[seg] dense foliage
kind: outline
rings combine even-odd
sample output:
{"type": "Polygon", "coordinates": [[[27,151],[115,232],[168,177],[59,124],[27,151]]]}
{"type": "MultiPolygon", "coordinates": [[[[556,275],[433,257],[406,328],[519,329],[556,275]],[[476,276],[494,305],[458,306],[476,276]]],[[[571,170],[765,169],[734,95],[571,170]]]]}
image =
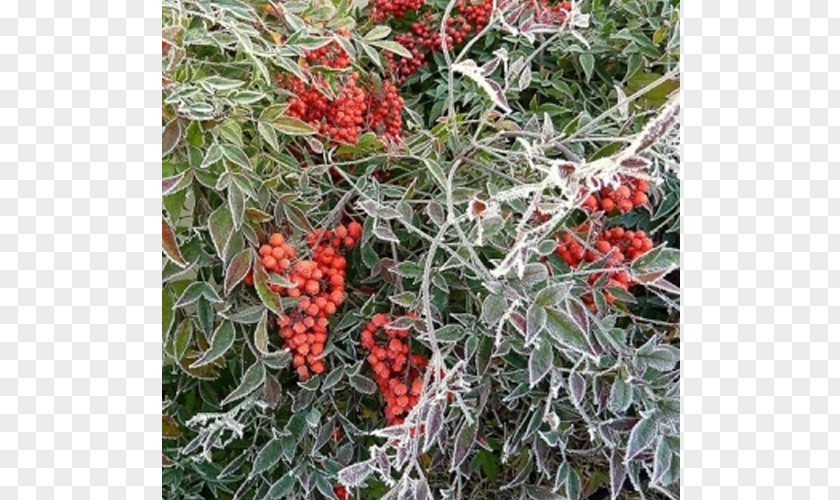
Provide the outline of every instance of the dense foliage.
{"type": "Polygon", "coordinates": [[[398,0],[249,2],[244,0],[163,0],[163,391],[164,485],[166,498],[679,498],[679,104],[679,0],[398,0]]]}

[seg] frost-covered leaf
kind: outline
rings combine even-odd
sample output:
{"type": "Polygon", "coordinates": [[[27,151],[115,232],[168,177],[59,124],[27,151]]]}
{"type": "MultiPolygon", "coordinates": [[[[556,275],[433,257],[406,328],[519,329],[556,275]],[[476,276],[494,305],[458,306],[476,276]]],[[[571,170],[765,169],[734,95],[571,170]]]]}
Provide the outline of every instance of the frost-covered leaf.
{"type": "Polygon", "coordinates": [[[659,483],[663,477],[670,469],[673,456],[671,449],[664,436],[660,436],[654,455],[653,481],[659,483]]]}
{"type": "Polygon", "coordinates": [[[640,419],[633,428],[628,441],[625,460],[625,463],[629,462],[635,458],[651,445],[656,435],[656,423],[653,417],[649,415],[640,419]]]}
{"type": "Polygon", "coordinates": [[[625,412],[632,402],[633,399],[632,386],[621,377],[617,376],[611,387],[608,406],[612,411],[618,414],[622,414],[625,412]]]}
{"type": "Polygon", "coordinates": [[[183,268],[187,266],[188,264],[184,258],[179,247],[173,230],[171,226],[164,217],[162,219],[162,228],[163,251],[171,261],[183,268]]]}
{"type": "Polygon", "coordinates": [[[280,460],[282,445],[281,439],[272,439],[260,450],[255,459],[251,473],[252,477],[265,471],[276,464],[280,460]]]}
{"type": "Polygon", "coordinates": [[[384,241],[399,243],[399,240],[390,227],[384,224],[376,226],[373,230],[373,234],[378,238],[384,241]]]}
{"type": "Polygon", "coordinates": [[[177,301],[174,308],[180,308],[192,304],[202,297],[211,302],[217,303],[222,301],[218,294],[212,286],[205,282],[198,281],[192,283],[186,288],[177,301]]]}
{"type": "Polygon", "coordinates": [[[561,346],[591,355],[591,348],[587,340],[584,332],[576,322],[566,313],[557,309],[551,308],[546,308],[546,330],[561,346]]]}
{"type": "Polygon", "coordinates": [[[540,340],[532,351],[529,357],[528,369],[529,375],[529,383],[532,388],[546,375],[553,365],[553,350],[550,342],[544,340],[540,340]]]}
{"type": "Polygon", "coordinates": [[[450,470],[456,470],[464,460],[474,445],[477,431],[477,426],[474,421],[472,424],[465,422],[459,431],[455,439],[454,449],[452,457],[452,464],[450,470]]]}
{"type": "Polygon", "coordinates": [[[623,485],[627,476],[627,470],[625,465],[617,451],[613,450],[610,455],[610,471],[609,469],[611,496],[612,500],[617,500],[620,496],[623,489],[623,485]]]}
{"type": "Polygon", "coordinates": [[[338,480],[343,486],[354,488],[362,485],[367,478],[374,470],[372,460],[368,460],[348,466],[342,469],[338,472],[338,480]]]}
{"type": "Polygon", "coordinates": [[[562,303],[568,296],[572,286],[572,282],[564,282],[566,283],[550,284],[538,292],[534,300],[538,304],[544,307],[554,307],[562,303]]]}
{"type": "Polygon", "coordinates": [[[230,261],[225,272],[224,289],[225,295],[228,295],[235,286],[242,281],[251,269],[252,259],[253,254],[250,248],[246,248],[234,256],[230,261]]]}
{"type": "Polygon", "coordinates": [[[218,256],[224,256],[234,230],[232,214],[229,208],[224,205],[220,205],[210,216],[208,220],[208,229],[218,256]]]}
{"type": "Polygon", "coordinates": [[[377,391],[377,387],[375,382],[369,378],[360,374],[356,374],[351,376],[349,380],[352,387],[358,391],[367,394],[372,394],[377,391]]]}
{"type": "Polygon", "coordinates": [[[265,368],[263,364],[259,362],[255,362],[245,372],[240,383],[220,404],[225,405],[230,402],[243,398],[257,389],[262,386],[265,376],[265,368]]]}
{"type": "Polygon", "coordinates": [[[189,368],[198,368],[214,361],[225,354],[233,345],[235,338],[235,329],[231,321],[223,321],[217,328],[212,336],[210,348],[201,355],[201,357],[191,364],[189,368]]]}
{"type": "Polygon", "coordinates": [[[485,297],[482,305],[481,318],[487,325],[492,326],[498,323],[503,316],[507,308],[507,304],[503,296],[499,295],[491,294],[485,297]]]}

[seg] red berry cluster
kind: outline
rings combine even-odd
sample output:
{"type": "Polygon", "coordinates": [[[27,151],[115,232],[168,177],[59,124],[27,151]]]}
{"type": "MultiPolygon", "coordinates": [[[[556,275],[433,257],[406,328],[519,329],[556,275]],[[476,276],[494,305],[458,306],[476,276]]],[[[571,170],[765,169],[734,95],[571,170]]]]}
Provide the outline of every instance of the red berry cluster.
{"type": "Polygon", "coordinates": [[[339,143],[356,143],[359,135],[362,131],[366,106],[366,93],[356,85],[359,78],[358,73],[352,72],[340,92],[334,99],[330,99],[319,90],[325,88],[327,83],[322,79],[316,79],[313,85],[308,86],[298,78],[286,76],[281,77],[281,84],[297,96],[290,98],[287,114],[292,117],[305,121],[318,129],[320,133],[339,143]]]}
{"type": "MultiPolygon", "coordinates": [[[[346,226],[340,225],[332,231],[319,231],[309,235],[306,240],[312,251],[312,260],[296,259],[298,251],[280,234],[275,232],[259,250],[260,263],[267,271],[281,276],[293,286],[286,286],[269,282],[271,290],[281,295],[299,299],[295,308],[287,314],[279,315],[276,320],[280,335],[293,354],[293,363],[301,379],[308,379],[311,373],[318,374],[323,372],[325,368],[321,357],[327,338],[328,317],[334,314],[345,299],[344,289],[346,270],[346,261],[339,250],[353,248],[360,237],[362,230],[360,223],[352,222],[346,226]]],[[[253,275],[250,271],[244,280],[247,285],[253,285],[253,275]]]]}
{"type": "Polygon", "coordinates": [[[308,85],[298,78],[287,75],[282,75],[278,77],[281,86],[293,92],[295,96],[289,99],[287,115],[302,120],[316,127],[321,134],[338,143],[357,143],[359,135],[366,129],[372,130],[382,137],[397,139],[402,131],[401,114],[404,102],[390,82],[386,81],[379,90],[368,91],[358,86],[359,74],[353,71],[347,78],[340,92],[335,98],[331,99],[321,92],[327,85],[324,79],[313,74],[313,83],[308,85]]]}
{"type": "Polygon", "coordinates": [[[469,0],[458,0],[456,5],[465,18],[468,23],[479,31],[484,28],[489,20],[491,14],[492,0],[481,0],[477,3],[470,3],[469,0]]]}
{"type": "Polygon", "coordinates": [[[386,80],[378,91],[374,91],[369,94],[367,107],[368,111],[368,125],[371,130],[379,136],[395,139],[400,136],[402,129],[401,111],[403,107],[404,101],[402,97],[400,97],[396,88],[391,82],[386,80]]]}
{"type": "Polygon", "coordinates": [[[420,354],[410,354],[408,334],[408,330],[389,326],[391,321],[386,315],[379,313],[373,316],[361,334],[361,345],[369,352],[368,363],[374,371],[374,377],[385,400],[385,415],[388,426],[402,423],[405,415],[416,404],[423,389],[422,369],[428,365],[428,360],[420,354]]]}
{"type": "MultiPolygon", "coordinates": [[[[305,51],[306,62],[310,65],[320,65],[329,67],[335,69],[341,69],[349,66],[351,62],[349,54],[335,40],[324,46],[316,49],[305,51]]],[[[341,29],[337,31],[338,35],[349,38],[350,34],[349,30],[345,29],[341,29]]]]}
{"type": "MultiPolygon", "coordinates": [[[[402,58],[398,59],[390,52],[385,55],[397,81],[402,83],[427,62],[427,53],[441,51],[443,46],[439,28],[437,26],[438,22],[431,12],[427,11],[423,15],[421,20],[412,24],[410,32],[402,33],[395,36],[395,40],[411,52],[413,57],[409,59],[402,58]]],[[[487,23],[491,14],[492,0],[480,0],[476,2],[469,0],[458,0],[456,6],[457,10],[447,19],[445,33],[447,46],[451,48],[461,44],[465,41],[469,34],[480,31],[487,23]]]]}
{"type": "Polygon", "coordinates": [[[387,17],[404,17],[407,12],[411,10],[415,11],[421,8],[426,0],[373,0],[373,7],[370,14],[371,19],[375,22],[379,22],[387,17]]]}
{"type": "Polygon", "coordinates": [[[647,204],[648,200],[647,194],[649,187],[649,183],[642,179],[625,177],[621,179],[621,184],[616,188],[605,186],[599,192],[588,195],[583,202],[583,206],[591,210],[601,209],[608,213],[617,208],[619,212],[624,213],[628,212],[634,208],[647,204]]]}
{"type": "MultiPolygon", "coordinates": [[[[556,252],[571,268],[578,267],[582,261],[593,262],[607,256],[606,266],[615,267],[626,261],[630,261],[653,248],[653,240],[643,231],[626,230],[621,227],[606,228],[597,238],[594,244],[589,248],[585,248],[583,242],[588,231],[588,225],[584,224],[574,230],[578,238],[567,232],[561,236],[556,252]]],[[[606,286],[628,289],[634,284],[628,273],[624,270],[610,271],[606,286]]],[[[588,279],[589,285],[593,284],[601,277],[602,273],[592,273],[588,279]]],[[[605,297],[610,304],[616,300],[610,293],[605,291],[605,297]]],[[[592,296],[584,296],[584,301],[593,306],[592,296]]]]}

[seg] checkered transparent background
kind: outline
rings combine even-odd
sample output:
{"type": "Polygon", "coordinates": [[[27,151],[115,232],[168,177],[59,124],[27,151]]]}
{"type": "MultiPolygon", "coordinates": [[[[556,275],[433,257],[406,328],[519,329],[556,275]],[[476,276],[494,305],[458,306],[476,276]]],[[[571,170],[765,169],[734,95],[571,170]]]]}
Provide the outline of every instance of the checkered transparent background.
{"type": "Polygon", "coordinates": [[[837,322],[837,309],[829,307],[838,268],[838,208],[834,201],[840,178],[837,162],[837,114],[833,109],[840,102],[837,37],[840,32],[840,6],[837,2],[737,1],[683,1],[683,97],[684,101],[683,268],[685,304],[683,342],[683,482],[685,499],[840,498],[840,449],[838,389],[829,361],[840,358],[840,340],[828,328],[837,322]]]}
{"type": "Polygon", "coordinates": [[[8,325],[0,336],[0,499],[144,499],[161,497],[160,383],[160,143],[160,1],[3,0],[0,4],[0,258],[0,322],[8,325]]]}
{"type": "MultiPolygon", "coordinates": [[[[0,4],[0,252],[0,322],[10,326],[0,339],[0,498],[160,498],[160,116],[160,2],[6,0],[0,4]]],[[[840,435],[830,432],[840,421],[829,361],[840,357],[840,341],[829,342],[829,297],[838,266],[832,259],[840,244],[835,225],[838,210],[831,200],[840,175],[831,153],[835,150],[839,78],[829,76],[839,58],[830,33],[840,33],[840,4],[829,2],[744,2],[684,1],[684,259],[684,499],[731,498],[840,498],[840,435]]]]}

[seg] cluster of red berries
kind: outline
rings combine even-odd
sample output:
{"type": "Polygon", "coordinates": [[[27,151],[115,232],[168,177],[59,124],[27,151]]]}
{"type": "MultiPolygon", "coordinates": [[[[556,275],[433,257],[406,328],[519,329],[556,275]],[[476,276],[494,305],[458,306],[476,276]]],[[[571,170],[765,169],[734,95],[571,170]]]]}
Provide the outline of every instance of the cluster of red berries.
{"type": "Polygon", "coordinates": [[[280,334],[286,345],[293,353],[293,363],[300,377],[305,380],[309,378],[310,373],[321,374],[325,368],[321,357],[327,338],[328,317],[334,314],[345,299],[344,291],[347,260],[340,254],[340,249],[350,249],[355,245],[362,232],[360,224],[352,221],[348,226],[340,225],[332,231],[317,231],[307,236],[307,242],[312,251],[312,260],[299,260],[292,265],[288,279],[295,287],[276,287],[275,291],[293,297],[299,297],[297,308],[287,315],[281,315],[276,318],[280,334]]]}
{"type": "MultiPolygon", "coordinates": [[[[284,277],[288,284],[268,283],[271,290],[281,295],[298,299],[296,307],[287,314],[279,315],[276,320],[281,338],[293,354],[293,364],[302,380],[308,379],[311,373],[320,374],[326,369],[321,358],[327,338],[328,317],[336,313],[345,298],[344,290],[347,261],[340,251],[354,247],[362,232],[361,224],[351,221],[347,226],[341,225],[330,231],[317,231],[307,236],[307,242],[312,252],[312,259],[297,259],[297,250],[286,241],[282,234],[274,233],[259,250],[260,263],[268,272],[284,277]]],[[[244,280],[247,285],[253,285],[253,275],[250,271],[244,280]]]]}
{"type": "Polygon", "coordinates": [[[391,321],[386,315],[379,313],[373,316],[361,334],[361,346],[369,352],[368,363],[373,370],[375,379],[385,400],[385,415],[388,426],[402,423],[405,415],[416,404],[423,389],[422,369],[428,365],[428,360],[420,354],[410,354],[408,330],[390,326],[391,321]]]}
{"type": "MultiPolygon", "coordinates": [[[[428,11],[422,14],[421,20],[411,24],[411,31],[396,35],[394,39],[412,53],[412,59],[402,58],[398,59],[389,52],[386,57],[397,81],[402,83],[427,62],[427,53],[442,51],[443,41],[437,26],[438,20],[428,11]]],[[[480,0],[476,2],[469,0],[458,0],[456,7],[457,11],[447,18],[445,32],[447,47],[452,48],[464,42],[470,34],[481,30],[487,23],[491,14],[492,0],[480,0]]]]}
{"type": "Polygon", "coordinates": [[[617,208],[619,212],[624,213],[628,212],[634,208],[647,204],[648,200],[647,194],[649,187],[649,183],[642,179],[624,177],[626,178],[621,179],[621,184],[616,188],[605,186],[598,192],[590,194],[583,201],[582,206],[591,210],[601,209],[608,213],[617,208]]]}
{"type": "MultiPolygon", "coordinates": [[[[305,51],[306,62],[310,65],[320,65],[329,67],[335,69],[340,69],[350,66],[351,60],[349,55],[338,42],[333,41],[324,46],[316,49],[305,51]]],[[[349,30],[345,29],[338,29],[337,34],[342,37],[349,38],[350,34],[349,30]]]]}
{"type": "Polygon", "coordinates": [[[421,8],[426,0],[374,0],[370,15],[371,19],[375,22],[379,22],[387,17],[404,17],[408,11],[415,11],[421,8]]]}
{"type": "Polygon", "coordinates": [[[315,79],[312,85],[307,85],[300,79],[287,75],[279,77],[281,85],[293,92],[296,96],[289,99],[289,107],[286,112],[288,116],[300,119],[316,127],[320,133],[339,143],[356,143],[359,135],[362,131],[367,98],[366,93],[356,85],[360,76],[354,71],[349,76],[336,98],[330,99],[318,89],[325,89],[327,84],[323,79],[315,79]]]}
{"type": "Polygon", "coordinates": [[[359,74],[355,72],[349,74],[338,95],[331,100],[321,90],[326,88],[326,81],[313,74],[314,82],[308,85],[298,78],[287,75],[278,76],[280,85],[296,95],[289,99],[287,115],[302,120],[316,127],[321,134],[338,143],[357,143],[359,135],[366,129],[374,131],[381,137],[396,139],[400,136],[402,129],[401,114],[404,102],[393,85],[386,80],[380,89],[366,90],[358,86],[359,74]]]}
{"type": "Polygon", "coordinates": [[[394,139],[399,137],[402,131],[401,111],[404,104],[403,98],[399,96],[397,89],[391,82],[386,80],[380,89],[372,91],[368,96],[367,112],[369,128],[377,135],[394,139]]]}
{"type": "MultiPolygon", "coordinates": [[[[627,261],[628,262],[653,248],[653,240],[642,230],[637,231],[627,230],[621,227],[608,228],[599,234],[595,242],[589,248],[585,248],[583,242],[589,230],[588,224],[584,224],[573,231],[577,237],[568,231],[562,235],[555,252],[572,268],[578,267],[582,261],[591,262],[607,257],[606,266],[615,267],[627,261]]],[[[628,273],[624,270],[609,271],[606,287],[617,287],[627,289],[634,284],[628,273]]],[[[587,280],[591,286],[601,277],[602,273],[592,273],[587,280]]],[[[607,301],[612,304],[616,299],[606,290],[604,294],[607,301]]],[[[592,308],[593,304],[591,294],[583,297],[584,301],[592,308]]]]}

